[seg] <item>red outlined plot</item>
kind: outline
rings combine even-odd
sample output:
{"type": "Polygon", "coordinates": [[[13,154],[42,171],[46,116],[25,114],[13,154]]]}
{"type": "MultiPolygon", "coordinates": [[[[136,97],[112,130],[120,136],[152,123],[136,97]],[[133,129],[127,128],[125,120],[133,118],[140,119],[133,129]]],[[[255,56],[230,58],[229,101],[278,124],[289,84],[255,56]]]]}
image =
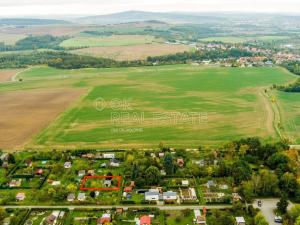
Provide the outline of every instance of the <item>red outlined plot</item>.
{"type": "Polygon", "coordinates": [[[122,177],[120,176],[86,176],[84,177],[83,178],[81,182],[80,189],[80,190],[85,191],[119,191],[121,186],[121,181],[122,177]],[[107,178],[109,178],[109,180],[115,179],[117,179],[117,186],[115,187],[85,187],[87,181],[93,179],[97,179],[108,180],[107,178]]]}

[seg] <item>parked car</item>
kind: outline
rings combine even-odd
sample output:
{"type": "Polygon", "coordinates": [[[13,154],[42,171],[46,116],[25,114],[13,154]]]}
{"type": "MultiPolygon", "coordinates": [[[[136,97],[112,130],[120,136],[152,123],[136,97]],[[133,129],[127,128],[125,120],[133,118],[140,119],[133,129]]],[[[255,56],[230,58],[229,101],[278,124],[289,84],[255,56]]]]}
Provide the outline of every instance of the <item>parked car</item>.
{"type": "Polygon", "coordinates": [[[274,222],[278,223],[282,223],[283,221],[281,216],[275,216],[274,221],[274,222]]]}
{"type": "Polygon", "coordinates": [[[257,205],[258,203],[258,207],[262,207],[262,201],[260,200],[258,200],[257,205]]]}

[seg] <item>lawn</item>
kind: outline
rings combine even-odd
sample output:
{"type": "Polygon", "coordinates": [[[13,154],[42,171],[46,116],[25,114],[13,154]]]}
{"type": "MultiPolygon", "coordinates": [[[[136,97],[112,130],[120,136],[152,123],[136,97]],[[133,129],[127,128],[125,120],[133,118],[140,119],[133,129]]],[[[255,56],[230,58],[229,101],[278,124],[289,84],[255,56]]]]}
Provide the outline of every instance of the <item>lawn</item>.
{"type": "Polygon", "coordinates": [[[276,92],[277,96],[277,100],[280,110],[282,124],[281,124],[283,128],[285,134],[291,139],[292,143],[296,143],[299,144],[300,142],[300,113],[299,115],[300,109],[300,93],[299,93],[298,93],[276,92]]]}
{"type": "Polygon", "coordinates": [[[187,215],[185,215],[184,216],[183,211],[166,211],[165,215],[166,221],[166,225],[182,225],[193,224],[193,220],[194,216],[192,215],[195,213],[191,212],[187,215]]]}
{"type": "Polygon", "coordinates": [[[142,35],[118,35],[99,37],[84,35],[76,37],[63,41],[60,45],[61,47],[70,48],[94,47],[99,47],[120,46],[125,46],[143,44],[148,44],[153,42],[157,39],[156,38],[152,36],[142,35]]]}

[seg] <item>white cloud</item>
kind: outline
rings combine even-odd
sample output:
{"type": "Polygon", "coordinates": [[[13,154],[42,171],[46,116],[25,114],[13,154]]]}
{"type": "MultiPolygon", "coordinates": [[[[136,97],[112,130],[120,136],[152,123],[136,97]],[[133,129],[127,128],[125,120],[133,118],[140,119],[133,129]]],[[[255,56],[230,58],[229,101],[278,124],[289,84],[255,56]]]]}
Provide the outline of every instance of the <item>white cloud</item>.
{"type": "Polygon", "coordinates": [[[300,0],[14,0],[16,1],[8,0],[0,0],[0,15],[2,16],[50,15],[54,15],[81,14],[85,15],[92,14],[104,14],[128,10],[164,11],[244,11],[267,12],[300,12],[300,0]]]}

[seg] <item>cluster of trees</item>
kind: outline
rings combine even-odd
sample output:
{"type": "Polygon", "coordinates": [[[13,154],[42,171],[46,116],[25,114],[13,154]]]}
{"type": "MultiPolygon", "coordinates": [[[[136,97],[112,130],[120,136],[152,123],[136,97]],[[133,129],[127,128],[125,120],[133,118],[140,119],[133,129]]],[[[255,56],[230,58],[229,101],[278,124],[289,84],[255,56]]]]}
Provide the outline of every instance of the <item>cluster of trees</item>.
{"type": "Polygon", "coordinates": [[[57,68],[64,69],[94,68],[100,68],[123,67],[128,67],[139,66],[152,65],[144,61],[123,61],[121,62],[110,59],[102,58],[98,58],[87,56],[83,56],[71,54],[61,51],[35,51],[37,52],[25,53],[19,53],[7,54],[0,56],[0,68],[23,68],[28,66],[37,65],[46,65],[57,68]]]}
{"type": "Polygon", "coordinates": [[[260,140],[254,137],[255,138],[247,138],[232,142],[226,145],[222,148],[218,150],[214,150],[207,156],[207,160],[212,162],[210,165],[204,168],[198,168],[192,165],[189,167],[194,176],[203,177],[211,176],[212,177],[226,177],[231,180],[235,185],[239,187],[240,191],[244,196],[249,201],[255,197],[262,196],[280,196],[284,194],[288,197],[300,202],[300,187],[297,181],[297,168],[299,168],[299,156],[297,150],[289,150],[289,148],[286,144],[281,142],[273,144],[262,144],[260,140]],[[217,161],[216,166],[212,161],[217,161]]]}
{"type": "Polygon", "coordinates": [[[147,60],[149,62],[163,64],[170,64],[187,63],[191,61],[213,60],[222,59],[234,58],[247,57],[253,56],[253,53],[249,52],[250,51],[243,50],[236,48],[231,48],[233,49],[225,50],[220,49],[218,50],[206,51],[202,51],[186,52],[173,54],[162,56],[148,57],[147,60]]]}
{"type": "MultiPolygon", "coordinates": [[[[52,67],[64,69],[94,68],[128,67],[149,66],[155,64],[159,64],[163,65],[168,64],[189,63],[190,61],[207,60],[214,60],[222,58],[236,58],[244,56],[249,56],[253,55],[249,52],[237,49],[232,49],[230,50],[198,51],[194,52],[187,52],[164,56],[148,57],[147,60],[123,61],[116,61],[111,59],[77,55],[67,53],[63,51],[37,51],[26,53],[13,53],[0,56],[0,68],[22,68],[28,66],[45,64],[52,67]]],[[[23,44],[18,48],[28,48],[32,49],[42,47],[55,49],[60,47],[56,45],[58,41],[49,42],[45,41],[45,46],[43,46],[44,40],[39,44],[33,44],[30,37],[27,41],[22,41],[23,44]]]]}
{"type": "Polygon", "coordinates": [[[243,139],[236,143],[236,149],[241,158],[240,160],[244,161],[244,164],[249,164],[247,165],[239,171],[246,174],[247,176],[236,175],[241,178],[241,189],[246,199],[250,199],[256,196],[277,196],[286,195],[291,198],[293,198],[297,201],[300,201],[300,188],[297,181],[297,172],[299,156],[297,150],[288,150],[288,147],[284,143],[279,143],[272,145],[270,144],[262,145],[257,138],[251,138],[247,139],[243,139]],[[248,167],[250,164],[255,165],[259,168],[261,168],[257,173],[250,173],[248,167]]]}
{"type": "Polygon", "coordinates": [[[292,84],[290,84],[286,86],[277,86],[277,89],[285,92],[300,92],[300,77],[297,81],[292,84]]]}
{"type": "Polygon", "coordinates": [[[55,37],[50,35],[36,36],[32,36],[32,35],[18,41],[15,45],[6,45],[2,42],[1,44],[0,42],[0,51],[18,51],[27,50],[46,49],[62,50],[64,49],[58,45],[69,37],[64,36],[60,37],[55,37]]]}
{"type": "Polygon", "coordinates": [[[287,61],[283,63],[282,66],[289,70],[289,71],[298,75],[300,75],[300,68],[299,61],[287,61]]]}
{"type": "MultiPolygon", "coordinates": [[[[154,185],[163,185],[163,180],[161,174],[161,170],[165,171],[167,176],[172,176],[179,173],[178,166],[175,161],[175,159],[171,153],[167,151],[161,163],[158,158],[153,158],[147,155],[147,157],[134,158],[133,154],[128,154],[126,158],[127,165],[130,169],[131,173],[130,172],[131,179],[135,181],[137,187],[142,187],[154,185]]],[[[178,153],[175,154],[178,156],[178,153]]]]}

